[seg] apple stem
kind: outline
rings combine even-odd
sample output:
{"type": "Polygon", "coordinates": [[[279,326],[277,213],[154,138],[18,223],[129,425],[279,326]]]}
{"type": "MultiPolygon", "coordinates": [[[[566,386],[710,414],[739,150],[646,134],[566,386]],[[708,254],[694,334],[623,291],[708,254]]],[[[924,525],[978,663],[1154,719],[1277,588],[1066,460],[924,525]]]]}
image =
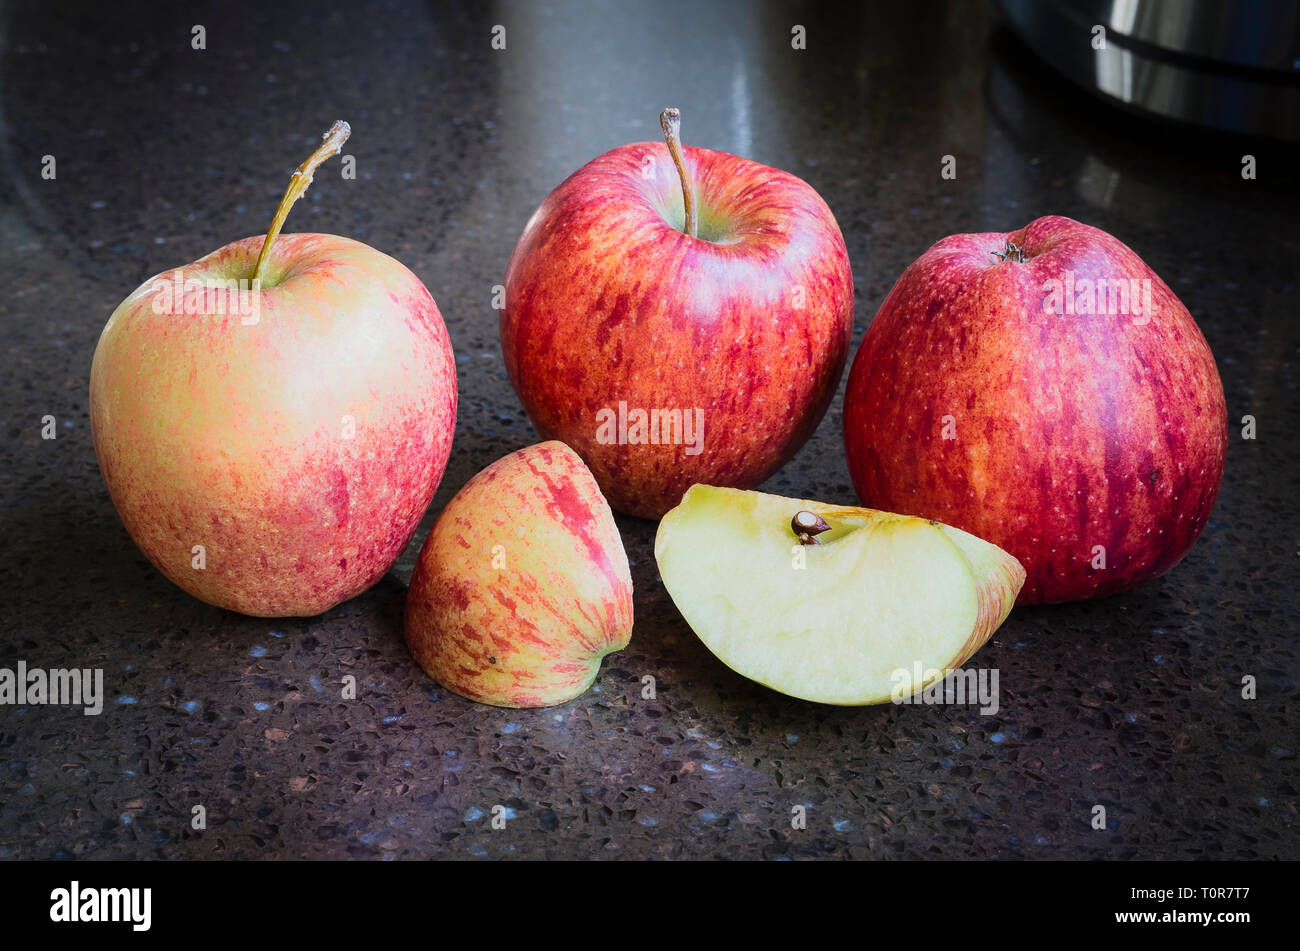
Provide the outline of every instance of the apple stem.
{"type": "Polygon", "coordinates": [[[293,173],[288,187],[273,217],[271,225],[259,254],[252,277],[254,287],[260,287],[271,248],[282,227],[291,207],[305,192],[313,180],[313,174],[317,167],[332,156],[339,153],[350,134],[350,127],[347,122],[340,120],[335,122],[323,136],[323,142],[293,173]]]}
{"type": "Polygon", "coordinates": [[[1023,248],[1008,240],[1003,250],[999,251],[995,250],[990,253],[998,258],[1000,262],[1010,259],[1017,263],[1025,263],[1025,257],[1023,248]]]}
{"type": "Polygon", "coordinates": [[[680,111],[676,108],[665,108],[660,116],[660,121],[666,143],[678,173],[682,189],[685,214],[684,232],[691,237],[698,237],[698,227],[694,191],[685,162],[680,136],[680,111]]]}

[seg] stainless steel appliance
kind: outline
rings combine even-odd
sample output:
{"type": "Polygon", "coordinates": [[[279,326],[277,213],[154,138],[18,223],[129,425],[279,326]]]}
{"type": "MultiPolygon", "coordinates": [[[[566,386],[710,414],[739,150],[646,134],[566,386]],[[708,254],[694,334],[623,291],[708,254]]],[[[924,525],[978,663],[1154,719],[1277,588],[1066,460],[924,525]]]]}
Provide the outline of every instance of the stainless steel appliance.
{"type": "Polygon", "coordinates": [[[1042,58],[1078,84],[1108,100],[1137,111],[1232,132],[1300,141],[1300,3],[1288,0],[1001,0],[1001,7],[1012,27],[1042,58]]]}

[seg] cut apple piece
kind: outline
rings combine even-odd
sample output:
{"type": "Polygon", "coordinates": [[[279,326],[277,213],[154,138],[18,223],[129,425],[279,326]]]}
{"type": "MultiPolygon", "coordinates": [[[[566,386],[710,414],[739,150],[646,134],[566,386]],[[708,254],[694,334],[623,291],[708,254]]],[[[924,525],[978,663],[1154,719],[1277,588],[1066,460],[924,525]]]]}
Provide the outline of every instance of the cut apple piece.
{"type": "MultiPolygon", "coordinates": [[[[690,627],[719,659],[737,673],[790,696],[828,704],[858,705],[884,702],[899,694],[900,671],[942,671],[958,667],[985,643],[1009,613],[1026,576],[1019,562],[1001,549],[963,531],[933,521],[878,511],[697,484],[662,518],[654,551],[665,586],[690,627]],[[795,516],[810,512],[830,526],[813,537],[794,530],[812,520],[795,516]]],[[[928,685],[909,682],[903,696],[928,685]]]]}

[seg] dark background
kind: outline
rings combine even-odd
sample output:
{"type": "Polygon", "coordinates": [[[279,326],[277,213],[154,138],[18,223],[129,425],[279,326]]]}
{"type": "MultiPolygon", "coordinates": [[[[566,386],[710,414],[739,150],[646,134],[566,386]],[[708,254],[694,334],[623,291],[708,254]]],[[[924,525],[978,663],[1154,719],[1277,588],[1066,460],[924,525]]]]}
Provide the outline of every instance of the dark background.
{"type": "MultiPolygon", "coordinates": [[[[308,2],[231,8],[224,3],[125,6],[36,1],[0,10],[0,250],[4,432],[0,447],[2,665],[104,667],[108,701],[101,717],[62,707],[0,708],[0,857],[728,857],[1297,858],[1297,432],[1296,153],[1135,120],[1075,92],[1004,31],[989,4],[609,3],[347,4],[334,13],[308,2]],[[680,106],[686,143],[732,151],[801,175],[838,216],[855,273],[857,338],[905,265],[950,232],[1013,230],[1046,213],[1066,214],[1108,230],[1135,249],[1185,301],[1214,349],[1227,393],[1231,440],[1223,492],[1203,538],[1174,572],[1135,591],[1091,604],[1017,609],[977,659],[1001,672],[1001,711],[989,719],[972,707],[827,708],[783,697],[727,671],[692,635],[656,578],[652,523],[619,517],[635,583],[637,622],[630,648],[609,658],[592,692],[560,708],[516,712],[476,705],[439,689],[411,661],[400,638],[403,596],[418,547],[441,506],[479,468],[537,439],[504,374],[491,296],[526,219],[550,189],[591,157],[625,142],[656,138],[663,106],[680,106]],[[323,170],[285,230],[345,233],[399,258],[427,283],[448,322],[462,392],[453,458],[424,524],[396,569],[372,591],[318,618],[262,621],[213,609],[173,587],[140,556],[112,509],[91,446],[86,398],[91,355],[107,316],[144,278],[265,228],[289,175],[336,117],[352,123],[357,180],[323,170]],[[1241,180],[1242,154],[1257,155],[1259,180],[1241,180]],[[790,50],[790,27],[807,26],[808,50],[790,50]],[[496,804],[512,810],[504,832],[487,825],[496,804]],[[343,675],[357,677],[359,699],[338,699],[343,675]],[[58,416],[58,440],[39,438],[44,414],[58,416]],[[1242,675],[1258,677],[1258,700],[1240,699],[1242,675]],[[791,806],[808,806],[807,830],[790,829],[791,806]],[[191,25],[207,26],[207,50],[190,49],[191,25]],[[208,830],[189,829],[192,805],[206,806],[208,830]],[[507,50],[490,49],[492,25],[507,26],[507,50]],[[958,179],[940,179],[942,155],[956,155],[958,179]],[[1258,440],[1239,438],[1244,414],[1257,417],[1258,440]],[[658,699],[640,699],[642,675],[657,678],[658,699]],[[44,154],[57,156],[57,180],[40,179],[44,154]],[[1109,828],[1090,828],[1093,805],[1107,807],[1109,828]]],[[[765,490],[852,504],[837,401],[811,441],[765,490]]]]}

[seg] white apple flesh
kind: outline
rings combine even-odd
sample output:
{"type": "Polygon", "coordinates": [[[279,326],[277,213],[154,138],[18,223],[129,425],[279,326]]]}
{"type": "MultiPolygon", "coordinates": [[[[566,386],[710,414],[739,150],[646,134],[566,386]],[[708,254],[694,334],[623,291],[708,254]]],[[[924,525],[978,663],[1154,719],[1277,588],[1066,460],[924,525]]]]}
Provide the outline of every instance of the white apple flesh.
{"type": "MultiPolygon", "coordinates": [[[[695,484],[660,524],[654,548],[663,582],[688,624],[722,662],[741,675],[793,697],[829,704],[858,705],[885,702],[897,693],[899,670],[944,671],[958,667],[980,648],[1008,615],[1026,576],[1018,561],[995,546],[955,528],[920,518],[733,489],[695,484]],[[792,530],[792,518],[809,511],[831,525],[811,543],[802,543],[792,530]]],[[[928,685],[925,681],[912,683],[907,695],[928,685]]]]}

